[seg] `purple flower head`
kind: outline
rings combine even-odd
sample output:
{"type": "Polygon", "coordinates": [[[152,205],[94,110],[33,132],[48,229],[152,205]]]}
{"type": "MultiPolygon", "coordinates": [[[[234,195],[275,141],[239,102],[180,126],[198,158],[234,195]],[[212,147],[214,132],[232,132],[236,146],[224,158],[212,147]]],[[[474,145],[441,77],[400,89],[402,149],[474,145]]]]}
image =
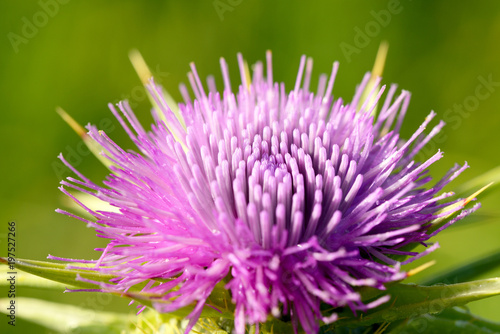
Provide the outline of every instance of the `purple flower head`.
{"type": "Polygon", "coordinates": [[[236,334],[244,333],[245,325],[266,322],[269,316],[290,316],[295,327],[300,326],[308,333],[317,333],[320,322],[334,322],[336,313],[323,314],[321,304],[364,311],[388,300],[388,295],[366,304],[362,302],[356,287],[366,286],[384,289],[384,283],[400,280],[407,276],[399,267],[437,248],[436,243],[420,254],[411,250],[414,245],[425,244],[429,238],[470,211],[466,211],[438,229],[432,223],[464,207],[465,200],[443,201],[450,193],[439,194],[443,187],[468,166],[456,166],[431,188],[427,168],[443,156],[439,151],[424,162],[413,161],[420,149],[444,126],[442,121],[427,134],[423,132],[435,114],[431,113],[408,140],[400,139],[399,133],[410,99],[410,92],[396,94],[397,86],[392,84],[383,100],[384,87],[367,90],[370,74],[366,75],[349,103],[333,98],[332,91],[338,66],[335,62],[330,76],[321,75],[316,94],[309,90],[313,62],[302,58],[294,89],[288,93],[283,84],[273,82],[271,56],[268,52],[265,73],[263,63],[256,64],[251,78],[242,56],[238,57],[242,83],[236,93],[232,92],[226,62],[221,60],[223,91],[217,91],[213,78],[209,78],[206,92],[193,64],[189,76],[194,98],[181,86],[184,104],[169,105],[161,88],[151,80],[147,87],[154,100],[154,123],[149,132],[143,128],[126,102],[108,106],[140,151],[125,151],[94,126],[88,126],[89,135],[102,149],[104,157],[109,160],[111,172],[101,186],[83,176],[61,158],[78,176],[61,183],[66,186],[92,195],[118,209],[107,211],[95,211],[61,188],[96,219],[90,220],[77,217],[96,229],[99,236],[110,240],[94,268],[119,277],[102,286],[102,291],[124,291],[143,283],[142,291],[159,296],[152,303],[159,312],[170,312],[195,304],[188,330],[196,323],[216,284],[221,283],[229,290],[234,305],[236,334]]]}

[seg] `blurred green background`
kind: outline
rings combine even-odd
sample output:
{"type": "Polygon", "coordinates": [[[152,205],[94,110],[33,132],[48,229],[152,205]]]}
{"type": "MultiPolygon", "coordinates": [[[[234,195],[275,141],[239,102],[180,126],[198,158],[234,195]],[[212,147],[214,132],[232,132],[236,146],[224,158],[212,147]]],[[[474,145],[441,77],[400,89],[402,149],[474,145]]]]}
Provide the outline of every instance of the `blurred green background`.
{"type": "MultiPolygon", "coordinates": [[[[48,254],[64,257],[94,259],[100,255],[92,249],[104,245],[84,223],[55,213],[54,209],[65,206],[63,196],[57,188],[60,179],[71,174],[60,169],[56,158],[59,153],[71,154],[81,146],[80,138],[55,113],[55,106],[61,106],[82,124],[93,123],[106,127],[112,138],[130,149],[132,145],[107,108],[107,104],[128,97],[143,122],[150,122],[149,107],[138,78],[128,60],[128,51],[138,48],[166,89],[179,101],[178,84],[187,81],[189,62],[195,61],[201,77],[214,73],[220,86],[219,56],[225,57],[229,64],[234,85],[237,77],[236,53],[241,51],[250,64],[264,59],[266,50],[273,50],[274,79],[285,82],[290,90],[296,77],[300,55],[305,54],[314,58],[314,77],[331,70],[331,63],[338,59],[341,65],[333,93],[349,100],[364,73],[371,69],[379,43],[385,39],[390,45],[383,83],[398,83],[399,87],[412,92],[412,100],[403,130],[405,138],[411,134],[432,109],[449,123],[439,143],[433,142],[427,150],[426,157],[440,148],[446,156],[432,168],[433,175],[440,176],[456,162],[468,162],[471,167],[456,181],[455,186],[500,165],[500,1],[459,2],[449,1],[270,1],[258,0],[176,1],[111,1],[44,0],[40,1],[0,1],[0,99],[2,108],[0,125],[2,160],[0,165],[2,182],[0,219],[1,255],[4,251],[8,220],[17,222],[17,257],[44,260],[48,254]]],[[[427,274],[452,268],[462,262],[483,256],[499,248],[500,234],[499,190],[482,199],[483,207],[474,217],[444,232],[438,238],[442,248],[418,263],[436,259],[438,264],[416,277],[415,282],[427,274]]],[[[18,294],[84,306],[87,295],[58,293],[18,288],[18,294]]],[[[78,168],[95,181],[103,178],[106,171],[92,155],[75,154],[78,168]]],[[[471,311],[497,321],[500,301],[498,297],[470,304],[471,311]]],[[[106,308],[134,312],[124,300],[111,302],[106,308]]],[[[35,331],[36,327],[19,320],[17,330],[35,331]]],[[[500,276],[499,270],[484,276],[500,276]]]]}

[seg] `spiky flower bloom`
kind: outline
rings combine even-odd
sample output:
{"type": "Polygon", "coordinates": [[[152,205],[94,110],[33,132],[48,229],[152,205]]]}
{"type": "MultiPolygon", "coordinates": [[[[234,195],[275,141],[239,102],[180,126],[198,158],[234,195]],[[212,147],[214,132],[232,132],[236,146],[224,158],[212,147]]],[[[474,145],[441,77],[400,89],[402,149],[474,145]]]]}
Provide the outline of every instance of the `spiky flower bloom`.
{"type": "Polygon", "coordinates": [[[252,79],[242,58],[238,57],[242,82],[237,93],[232,93],[226,61],[221,60],[224,91],[217,92],[213,78],[209,78],[207,94],[193,64],[189,76],[195,99],[191,100],[185,86],[180,86],[185,102],[178,106],[168,105],[162,89],[151,80],[147,88],[154,101],[154,123],[149,132],[142,128],[126,101],[109,107],[140,151],[125,151],[94,126],[88,126],[89,135],[102,149],[111,171],[103,186],[97,185],[70,166],[80,179],[68,178],[63,185],[92,195],[116,207],[118,211],[95,211],[81,203],[62,186],[61,190],[76,200],[95,220],[79,218],[95,228],[99,236],[110,240],[94,267],[102,272],[118,275],[113,281],[102,285],[102,291],[127,291],[133,286],[144,284],[142,291],[152,294],[154,307],[161,312],[170,312],[194,304],[189,329],[195,323],[215,286],[221,281],[229,291],[234,305],[236,333],[244,333],[245,325],[266,322],[269,316],[289,315],[296,328],[299,324],[308,333],[318,332],[320,322],[334,322],[336,313],[324,314],[320,306],[348,307],[354,311],[370,309],[388,300],[388,296],[364,304],[356,287],[367,286],[383,289],[385,283],[406,278],[400,266],[436,249],[436,243],[420,254],[410,250],[469,212],[465,211],[443,225],[436,225],[439,220],[464,207],[465,200],[442,202],[450,193],[439,194],[442,188],[468,166],[456,166],[431,188],[427,168],[442,157],[441,151],[421,163],[413,160],[417,153],[443,126],[442,121],[426,136],[424,130],[435,114],[431,113],[408,140],[401,140],[399,133],[411,95],[406,91],[396,94],[397,86],[391,86],[384,101],[380,100],[385,87],[378,89],[378,80],[366,95],[370,74],[366,75],[350,103],[331,97],[338,66],[335,62],[330,77],[321,76],[316,94],[309,91],[312,63],[303,57],[294,89],[287,94],[284,85],[272,81],[271,53],[267,53],[266,75],[261,63],[256,63],[252,79]]]}

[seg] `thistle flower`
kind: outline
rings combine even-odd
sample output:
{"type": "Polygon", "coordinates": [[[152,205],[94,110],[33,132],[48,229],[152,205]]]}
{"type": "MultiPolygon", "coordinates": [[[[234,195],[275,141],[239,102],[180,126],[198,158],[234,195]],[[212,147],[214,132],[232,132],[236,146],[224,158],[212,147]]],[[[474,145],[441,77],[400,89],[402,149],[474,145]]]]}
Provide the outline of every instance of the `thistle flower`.
{"type": "Polygon", "coordinates": [[[423,132],[436,114],[431,113],[408,140],[400,139],[399,133],[410,99],[410,92],[396,94],[397,86],[392,84],[382,102],[385,86],[379,88],[380,78],[369,85],[371,74],[366,74],[349,103],[333,98],[332,91],[338,67],[335,62],[330,76],[321,75],[316,94],[309,90],[313,62],[302,57],[294,89],[287,94],[284,84],[273,82],[271,54],[267,53],[266,74],[262,62],[255,65],[252,79],[242,56],[238,55],[241,83],[237,93],[232,92],[226,61],[220,60],[224,90],[218,92],[213,78],[208,79],[208,95],[193,64],[189,78],[194,95],[193,101],[184,85],[180,87],[185,103],[174,105],[152,78],[146,86],[154,103],[154,123],[148,132],[140,124],[126,101],[108,106],[140,151],[125,151],[94,126],[88,126],[88,136],[99,146],[111,172],[101,186],[82,175],[61,156],[61,160],[79,177],[62,181],[61,189],[95,218],[88,220],[62,210],[58,211],[85,221],[109,242],[98,261],[70,261],[91,263],[102,273],[115,274],[117,278],[101,286],[101,291],[125,292],[138,285],[151,296],[154,307],[161,312],[171,312],[193,304],[188,331],[196,322],[216,285],[222,284],[229,290],[234,306],[235,332],[245,333],[245,325],[266,322],[269,315],[276,317],[288,315],[296,329],[300,325],[306,333],[317,333],[320,322],[331,323],[337,319],[336,313],[324,313],[322,304],[330,308],[347,307],[354,311],[364,311],[388,301],[389,295],[364,304],[357,289],[363,285],[384,290],[384,284],[404,279],[407,275],[400,267],[436,249],[439,244],[426,244],[429,238],[475,209],[463,211],[452,219],[445,220],[462,209],[469,200],[445,200],[452,194],[439,192],[468,166],[457,165],[433,186],[429,186],[428,167],[444,155],[439,151],[424,162],[413,161],[420,150],[445,124],[441,121],[427,135],[423,132]],[[65,186],[89,194],[112,206],[115,210],[95,210],[79,201],[65,186]],[[430,247],[420,253],[412,250],[419,244],[430,247]]]}

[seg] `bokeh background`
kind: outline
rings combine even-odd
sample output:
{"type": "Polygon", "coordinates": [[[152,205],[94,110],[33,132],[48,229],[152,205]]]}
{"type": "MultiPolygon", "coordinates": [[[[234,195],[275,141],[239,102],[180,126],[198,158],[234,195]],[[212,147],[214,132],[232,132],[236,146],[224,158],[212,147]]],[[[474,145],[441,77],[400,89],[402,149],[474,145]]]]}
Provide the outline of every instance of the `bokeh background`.
{"type": "MultiPolygon", "coordinates": [[[[262,0],[152,1],[41,0],[37,1],[0,1],[0,104],[1,167],[0,253],[5,254],[7,222],[13,219],[17,224],[17,257],[44,260],[48,254],[74,258],[96,258],[100,255],[92,249],[104,245],[83,223],[54,212],[57,207],[67,207],[61,192],[57,189],[59,181],[70,173],[61,167],[56,158],[60,152],[73,156],[73,163],[88,176],[97,180],[105,177],[106,171],[94,157],[81,150],[81,140],[54,111],[60,105],[82,124],[92,123],[100,125],[118,142],[129,149],[132,145],[107,108],[107,103],[128,98],[142,121],[150,123],[149,106],[140,82],[128,59],[128,52],[135,48],[139,50],[166,89],[179,101],[178,84],[186,81],[190,62],[195,61],[201,77],[214,73],[220,87],[219,57],[225,57],[232,71],[233,85],[237,82],[236,53],[241,51],[250,64],[264,59],[266,50],[273,50],[274,77],[292,88],[301,54],[314,57],[314,77],[331,70],[333,60],[340,60],[340,68],[334,90],[335,95],[350,99],[363,74],[371,69],[380,41],[387,40],[390,46],[384,74],[384,83],[398,83],[399,87],[412,92],[412,100],[403,130],[406,137],[412,133],[432,109],[449,123],[439,141],[431,143],[425,154],[429,156],[439,148],[446,154],[432,169],[434,175],[442,175],[455,163],[467,162],[472,166],[455,181],[455,186],[500,165],[500,2],[491,0],[470,2],[401,0],[367,1],[266,1],[262,0]]],[[[417,264],[436,259],[438,264],[413,279],[417,281],[428,274],[444,271],[497,250],[500,245],[500,191],[491,191],[481,200],[483,207],[475,216],[443,232],[438,238],[441,248],[417,264]]],[[[87,295],[54,293],[18,287],[18,294],[85,306],[87,295]]],[[[469,304],[471,311],[491,319],[499,320],[500,297],[469,304]]],[[[135,312],[123,299],[105,305],[105,309],[135,312]]],[[[18,319],[17,333],[37,332],[40,328],[18,319]]],[[[483,276],[500,276],[498,269],[483,276]]],[[[0,320],[0,328],[4,328],[6,320],[0,320]]]]}

